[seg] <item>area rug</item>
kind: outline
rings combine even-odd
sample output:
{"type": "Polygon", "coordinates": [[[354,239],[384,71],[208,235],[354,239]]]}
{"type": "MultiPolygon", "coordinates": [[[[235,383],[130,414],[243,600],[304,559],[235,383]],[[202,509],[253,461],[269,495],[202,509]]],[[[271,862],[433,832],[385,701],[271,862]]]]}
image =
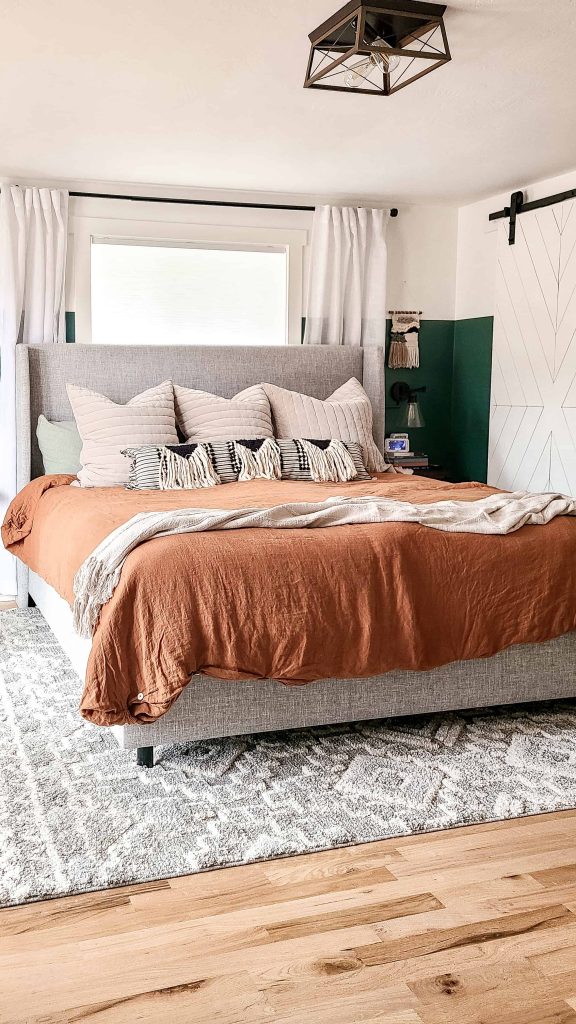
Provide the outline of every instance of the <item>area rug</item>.
{"type": "Polygon", "coordinates": [[[153,769],[137,768],[134,753],[120,751],[112,735],[79,717],[80,681],[38,610],[0,613],[0,905],[8,906],[48,897],[77,893],[300,853],[576,806],[576,701],[426,716],[192,743],[157,749],[158,763],[153,769]]]}

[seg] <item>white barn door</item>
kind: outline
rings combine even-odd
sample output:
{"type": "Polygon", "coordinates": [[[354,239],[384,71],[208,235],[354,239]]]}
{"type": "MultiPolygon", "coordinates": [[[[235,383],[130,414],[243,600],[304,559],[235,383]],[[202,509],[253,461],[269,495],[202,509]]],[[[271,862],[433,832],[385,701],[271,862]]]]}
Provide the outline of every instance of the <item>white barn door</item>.
{"type": "Polygon", "coordinates": [[[508,490],[559,491],[576,497],[576,199],[522,214],[516,220],[516,244],[508,246],[508,221],[499,222],[498,257],[492,371],[488,472],[488,483],[508,490]]]}

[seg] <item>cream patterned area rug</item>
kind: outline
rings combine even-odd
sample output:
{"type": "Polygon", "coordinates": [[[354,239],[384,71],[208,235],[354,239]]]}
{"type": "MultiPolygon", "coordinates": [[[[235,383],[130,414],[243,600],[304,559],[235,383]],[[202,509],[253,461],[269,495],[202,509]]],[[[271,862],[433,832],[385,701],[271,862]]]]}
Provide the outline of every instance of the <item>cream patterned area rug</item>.
{"type": "Polygon", "coordinates": [[[430,716],[199,742],[157,749],[158,764],[152,769],[137,768],[134,753],[120,751],[111,733],[83,721],[77,711],[82,685],[38,610],[0,613],[0,906],[190,873],[210,868],[308,852],[413,833],[576,806],[576,701],[430,716]]]}

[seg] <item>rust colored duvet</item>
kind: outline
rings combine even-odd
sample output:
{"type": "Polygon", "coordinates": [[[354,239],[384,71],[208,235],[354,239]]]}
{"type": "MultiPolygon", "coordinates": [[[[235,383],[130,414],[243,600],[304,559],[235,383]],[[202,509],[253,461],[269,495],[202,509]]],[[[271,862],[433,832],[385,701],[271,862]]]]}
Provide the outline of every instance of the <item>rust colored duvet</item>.
{"type": "MultiPolygon", "coordinates": [[[[320,678],[376,675],[394,669],[428,669],[456,660],[489,656],[513,644],[544,641],[576,629],[576,520],[560,517],[545,526],[528,526],[506,536],[443,533],[419,525],[402,523],[369,524],[307,530],[246,530],[211,532],[156,538],[141,545],[128,556],[113,598],[103,608],[93,639],[81,705],[82,716],[100,725],[150,722],[166,713],[195,671],[222,678],[275,678],[287,684],[304,684],[320,678]]],[[[204,490],[163,492],[71,487],[72,476],[41,477],[25,487],[12,504],[2,531],[4,544],[72,604],[74,574],[103,537],[140,511],[186,507],[265,507],[289,501],[318,501],[337,494],[378,495],[422,503],[447,499],[476,500],[494,491],[482,484],[451,484],[388,474],[374,481],[343,484],[255,481],[224,485],[204,490]]]]}

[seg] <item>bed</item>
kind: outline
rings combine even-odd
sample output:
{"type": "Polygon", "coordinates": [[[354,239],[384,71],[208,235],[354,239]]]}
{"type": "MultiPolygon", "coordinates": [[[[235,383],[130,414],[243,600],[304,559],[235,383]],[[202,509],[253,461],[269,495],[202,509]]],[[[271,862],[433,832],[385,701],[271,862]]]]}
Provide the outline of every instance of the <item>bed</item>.
{"type": "MultiPolygon", "coordinates": [[[[222,678],[196,671],[168,710],[154,721],[110,726],[124,749],[136,749],[139,764],[151,766],[155,747],[197,739],[478,706],[573,696],[575,692],[576,638],[576,601],[565,597],[553,622],[546,626],[549,639],[510,645],[487,656],[452,661],[422,670],[401,669],[366,675],[363,663],[344,678],[331,677],[300,686],[285,685],[276,678],[222,678]]],[[[374,415],[374,440],[382,450],[384,430],[384,352],[377,348],[285,347],[214,348],[201,346],[20,346],[17,353],[18,488],[43,474],[35,430],[40,412],[53,421],[72,418],[64,385],[72,382],[106,394],[119,403],[169,377],[181,384],[231,397],[243,388],[263,380],[324,399],[353,376],[359,379],[370,398],[374,415]]],[[[31,597],[48,622],[81,678],[84,674],[93,643],[74,634],[70,605],[42,576],[18,562],[18,601],[25,608],[31,597]]]]}

